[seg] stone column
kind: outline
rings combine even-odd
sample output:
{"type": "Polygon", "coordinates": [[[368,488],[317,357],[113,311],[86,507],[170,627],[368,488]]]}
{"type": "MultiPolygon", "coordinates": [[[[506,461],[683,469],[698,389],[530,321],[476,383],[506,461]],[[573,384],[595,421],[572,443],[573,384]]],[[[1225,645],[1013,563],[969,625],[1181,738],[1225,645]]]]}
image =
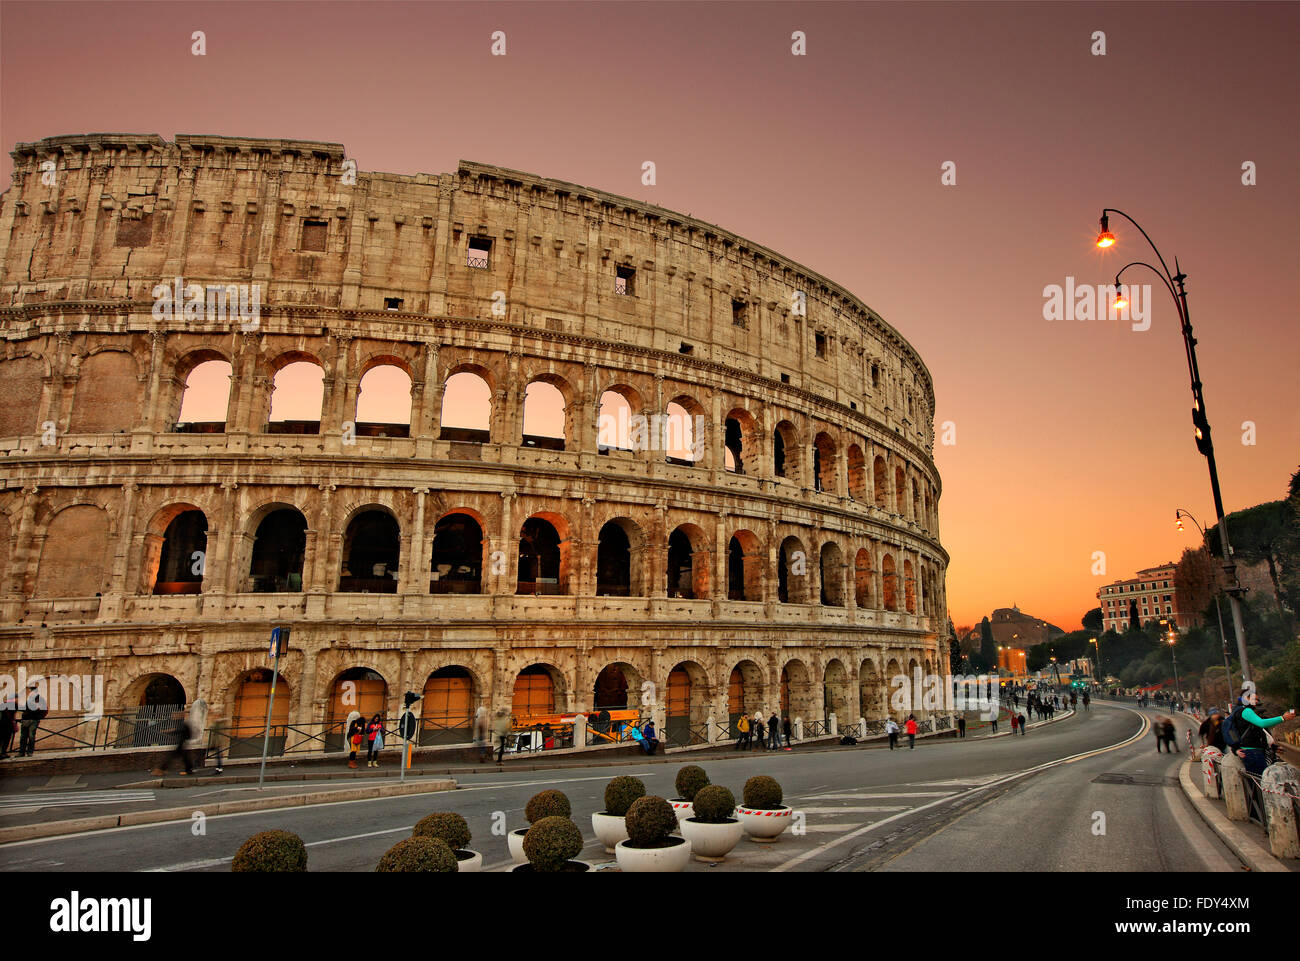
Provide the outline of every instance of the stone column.
{"type": "Polygon", "coordinates": [[[337,489],[335,484],[317,484],[321,496],[314,542],[311,546],[310,555],[304,554],[304,578],[303,591],[315,594],[332,592],[337,588],[330,583],[331,576],[328,566],[331,552],[332,540],[336,536],[333,530],[333,492],[337,489]]]}
{"type": "MultiPolygon", "coordinates": [[[[486,593],[505,595],[512,595],[516,590],[518,548],[520,539],[515,525],[513,508],[517,495],[513,492],[501,491],[501,516],[497,541],[499,550],[503,551],[506,559],[506,569],[501,575],[492,575],[494,579],[490,581],[486,593]]],[[[490,572],[491,568],[490,556],[484,559],[486,569],[490,572]]]]}
{"type": "Polygon", "coordinates": [[[431,489],[426,487],[418,487],[412,489],[416,501],[414,521],[406,561],[403,567],[405,572],[403,584],[399,585],[399,592],[407,594],[424,594],[429,592],[428,577],[423,575],[427,558],[425,526],[425,500],[431,489]]]}

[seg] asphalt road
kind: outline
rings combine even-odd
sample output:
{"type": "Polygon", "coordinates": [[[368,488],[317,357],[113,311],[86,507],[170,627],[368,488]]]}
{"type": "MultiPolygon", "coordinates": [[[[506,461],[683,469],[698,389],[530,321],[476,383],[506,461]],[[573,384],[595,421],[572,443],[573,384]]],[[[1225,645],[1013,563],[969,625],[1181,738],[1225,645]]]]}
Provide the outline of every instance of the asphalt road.
{"type": "MultiPolygon", "coordinates": [[[[1015,737],[919,740],[915,751],[863,746],[826,751],[747,753],[699,760],[712,778],[738,794],[747,777],[763,772],[779,779],[797,818],[795,827],[771,846],[743,841],[722,866],[692,862],[687,871],[1004,870],[1228,870],[1240,867],[1233,856],[1201,822],[1174,782],[1183,755],[1156,755],[1140,711],[1095,701],[1091,710],[1015,737]],[[1094,834],[1095,811],[1105,815],[1105,834],[1094,834]],[[1142,732],[1137,742],[1107,750],[1142,732]]],[[[650,793],[671,797],[678,763],[553,771],[476,772],[461,776],[457,792],[349,802],[205,818],[201,835],[191,822],[124,828],[0,846],[0,871],[228,871],[230,858],[248,835],[271,828],[294,830],[307,842],[312,871],[370,871],[386,849],[409,833],[416,820],[432,811],[455,810],[467,818],[487,870],[510,865],[504,832],[524,826],[523,805],[537,791],[553,786],[566,791],[588,844],[581,857],[602,867],[614,865],[593,837],[590,814],[603,808],[603,786],[614,773],[642,777],[650,793]]],[[[202,809],[199,786],[177,794],[177,801],[202,809]]]]}

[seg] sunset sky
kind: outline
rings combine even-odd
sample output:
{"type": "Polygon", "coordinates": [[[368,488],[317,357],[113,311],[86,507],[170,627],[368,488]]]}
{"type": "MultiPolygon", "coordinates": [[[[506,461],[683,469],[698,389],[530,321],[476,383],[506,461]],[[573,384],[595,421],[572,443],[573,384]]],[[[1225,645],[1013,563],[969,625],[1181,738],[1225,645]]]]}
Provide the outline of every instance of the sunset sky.
{"type": "Polygon", "coordinates": [[[340,141],[362,171],[450,172],[463,157],[583,184],[695,215],[783,253],[852,290],[914,344],[935,378],[937,432],[951,420],[957,443],[936,448],[951,617],[961,625],[1010,604],[1072,630],[1102,583],[1175,558],[1196,536],[1175,531],[1174,508],[1187,508],[1205,524],[1213,513],[1206,468],[1193,443],[1187,370],[1172,301],[1152,274],[1132,270],[1127,280],[1153,285],[1149,331],[1118,320],[1044,320],[1045,286],[1107,284],[1126,261],[1153,257],[1129,223],[1111,219],[1119,244],[1105,253],[1093,246],[1102,206],[1125,209],[1184,270],[1227,509],[1282,497],[1300,460],[1299,341],[1294,295],[1300,198],[1295,54],[1300,8],[1284,4],[731,4],[7,3],[0,5],[0,135],[6,185],[13,143],[82,132],[186,133],[340,141]],[[491,33],[506,31],[507,56],[490,56],[491,33]],[[643,161],[657,164],[657,185],[640,185],[643,161]],[[807,56],[791,55],[793,31],[807,34],[807,56]],[[206,32],[206,56],[191,55],[193,31],[206,32]],[[1093,552],[1106,552],[1107,577],[1092,575],[1093,552]],[[945,161],[956,164],[956,187],[940,184],[945,161]],[[1106,55],[1092,55],[1094,31],[1106,32],[1106,55]],[[1243,163],[1255,164],[1257,185],[1242,185],[1243,163]],[[1255,445],[1242,444],[1244,421],[1255,423],[1255,445]]]}

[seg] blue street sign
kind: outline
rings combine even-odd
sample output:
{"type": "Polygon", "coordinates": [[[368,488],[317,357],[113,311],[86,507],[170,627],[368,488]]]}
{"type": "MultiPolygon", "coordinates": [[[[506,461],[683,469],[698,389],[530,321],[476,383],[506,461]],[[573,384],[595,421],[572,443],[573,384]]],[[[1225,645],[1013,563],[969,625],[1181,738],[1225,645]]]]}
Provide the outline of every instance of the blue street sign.
{"type": "Polygon", "coordinates": [[[273,659],[277,657],[280,653],[281,631],[279,627],[272,628],[269,656],[273,659]]]}

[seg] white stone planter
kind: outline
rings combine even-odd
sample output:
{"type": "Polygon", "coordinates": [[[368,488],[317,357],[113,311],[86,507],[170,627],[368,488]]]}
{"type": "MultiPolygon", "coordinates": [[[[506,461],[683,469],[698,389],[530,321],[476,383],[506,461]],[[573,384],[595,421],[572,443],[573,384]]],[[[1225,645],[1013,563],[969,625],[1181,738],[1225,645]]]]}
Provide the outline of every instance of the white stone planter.
{"type": "Polygon", "coordinates": [[[745,832],[750,836],[750,840],[762,843],[771,843],[776,841],[778,837],[792,822],[792,809],[786,805],[776,809],[751,809],[740,806],[736,812],[745,832]]]}
{"type": "Polygon", "coordinates": [[[594,833],[605,849],[606,854],[614,854],[618,843],[628,838],[625,817],[621,816],[615,816],[602,812],[592,813],[592,821],[594,833]]]}
{"type": "MultiPolygon", "coordinates": [[[[566,864],[568,872],[578,873],[590,871],[594,868],[589,862],[578,860],[568,860],[566,864]]],[[[536,871],[530,863],[525,862],[521,864],[517,864],[510,868],[511,873],[517,872],[524,873],[543,873],[536,871]]]]}
{"type": "Polygon", "coordinates": [[[519,829],[511,832],[507,835],[509,852],[516,865],[527,863],[527,858],[524,852],[523,841],[528,829],[519,829]]]}
{"type": "Polygon", "coordinates": [[[472,873],[481,872],[482,868],[482,854],[467,849],[461,849],[453,852],[458,857],[458,872],[472,873]],[[461,858],[460,855],[471,855],[466,858],[461,858]]]}
{"type": "Polygon", "coordinates": [[[693,855],[697,860],[708,862],[719,862],[724,860],[726,856],[744,836],[744,827],[738,818],[733,818],[723,823],[706,823],[692,817],[681,821],[680,826],[683,837],[690,842],[693,855]]]}
{"type": "Polygon", "coordinates": [[[681,822],[690,817],[694,817],[693,802],[680,798],[671,798],[669,803],[673,809],[679,823],[679,830],[681,822]]]}
{"type": "Polygon", "coordinates": [[[692,849],[690,841],[684,838],[669,837],[669,842],[675,842],[663,848],[637,848],[629,846],[630,842],[626,840],[619,841],[614,852],[621,870],[630,873],[672,873],[681,872],[690,861],[692,849]]]}

